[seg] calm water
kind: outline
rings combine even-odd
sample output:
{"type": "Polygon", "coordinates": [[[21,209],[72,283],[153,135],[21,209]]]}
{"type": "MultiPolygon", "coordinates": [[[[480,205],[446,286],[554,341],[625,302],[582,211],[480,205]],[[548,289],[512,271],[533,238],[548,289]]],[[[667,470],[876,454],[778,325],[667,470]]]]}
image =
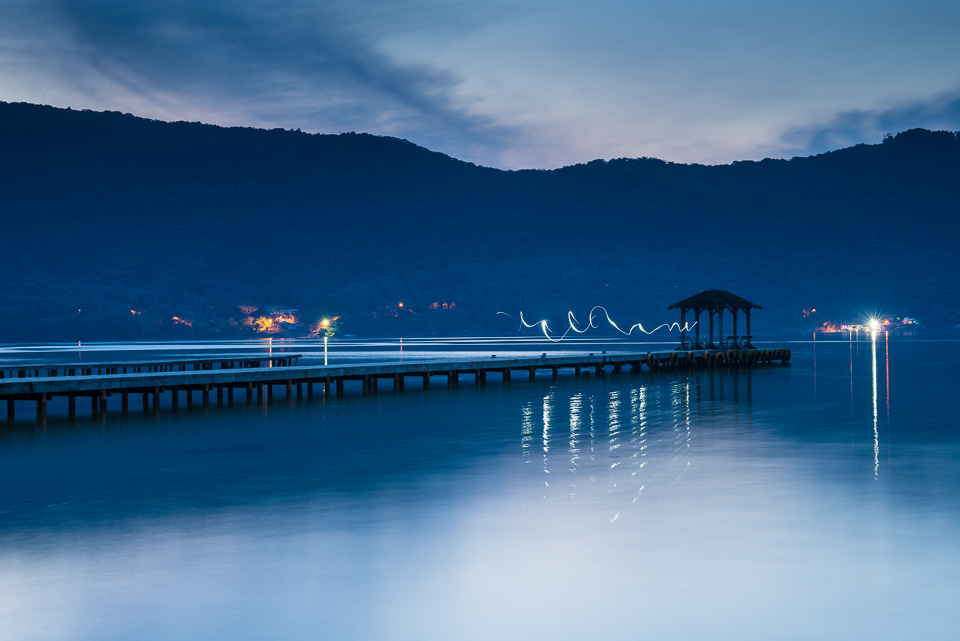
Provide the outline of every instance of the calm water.
{"type": "MultiPolygon", "coordinates": [[[[960,342],[881,339],[876,342],[798,342],[790,367],[536,380],[448,390],[443,386],[378,397],[230,408],[68,423],[54,416],[44,430],[23,421],[0,431],[0,639],[9,640],[286,639],[636,639],[955,639],[960,623],[960,342]]],[[[6,360],[141,357],[254,349],[249,345],[191,344],[175,346],[92,346],[82,353],[0,347],[6,360]]],[[[397,343],[356,344],[336,358],[400,357],[397,343]]],[[[556,350],[556,346],[497,344],[498,352],[556,350]]],[[[455,343],[445,350],[491,351],[492,345],[455,343]]],[[[414,345],[408,340],[403,357],[441,344],[414,345]]],[[[316,346],[298,344],[274,348],[316,352],[316,346]]],[[[600,346],[574,343],[565,349],[598,350],[600,346]]]]}

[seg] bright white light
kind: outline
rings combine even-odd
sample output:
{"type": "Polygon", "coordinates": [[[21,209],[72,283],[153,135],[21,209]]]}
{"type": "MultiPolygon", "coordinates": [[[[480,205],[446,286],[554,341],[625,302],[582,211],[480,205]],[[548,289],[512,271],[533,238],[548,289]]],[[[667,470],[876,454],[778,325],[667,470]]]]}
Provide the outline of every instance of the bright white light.
{"type": "Polygon", "coordinates": [[[867,324],[869,330],[873,332],[878,332],[881,328],[881,324],[878,318],[870,317],[867,324]]]}
{"type": "MultiPolygon", "coordinates": [[[[646,330],[641,323],[634,324],[626,331],[620,328],[610,317],[606,309],[601,306],[595,306],[589,312],[587,325],[582,330],[576,326],[577,320],[572,311],[568,312],[567,317],[569,328],[558,338],[553,338],[550,334],[549,322],[545,319],[529,324],[524,318],[522,311],[520,313],[520,326],[527,328],[533,328],[539,326],[545,337],[552,342],[561,342],[571,331],[582,334],[589,330],[598,328],[595,315],[596,310],[602,310],[605,319],[612,327],[625,336],[630,336],[636,330],[649,335],[665,327],[670,331],[678,329],[689,332],[696,324],[685,323],[681,329],[680,323],[664,323],[651,330],[646,330]]],[[[501,311],[496,314],[502,314],[512,319],[513,317],[501,311]]]]}

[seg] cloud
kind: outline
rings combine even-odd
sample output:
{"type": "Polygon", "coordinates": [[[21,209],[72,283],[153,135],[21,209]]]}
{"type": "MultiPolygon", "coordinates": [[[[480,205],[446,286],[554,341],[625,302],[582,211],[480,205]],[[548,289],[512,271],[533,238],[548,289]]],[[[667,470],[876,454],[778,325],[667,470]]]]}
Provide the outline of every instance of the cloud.
{"type": "MultiPolygon", "coordinates": [[[[30,37],[48,42],[41,62],[37,46],[32,48],[30,64],[96,104],[74,106],[128,110],[130,103],[152,112],[138,114],[189,119],[213,117],[221,124],[300,127],[312,131],[365,131],[407,138],[441,151],[472,150],[476,158],[494,159],[501,143],[512,131],[472,112],[455,98],[458,78],[431,65],[403,63],[387,53],[381,40],[415,24],[421,28],[443,9],[427,0],[337,0],[320,3],[297,0],[281,4],[259,0],[144,0],[136,2],[109,0],[32,0],[33,12],[11,11],[30,37]]],[[[469,20],[444,17],[444,29],[469,29],[469,20]]]]}
{"type": "Polygon", "coordinates": [[[788,130],[782,137],[783,148],[793,151],[794,155],[812,155],[865,142],[879,142],[885,134],[894,134],[913,128],[956,131],[960,129],[960,89],[937,96],[931,100],[906,103],[884,109],[850,111],[839,113],[826,123],[799,127],[788,130]]]}

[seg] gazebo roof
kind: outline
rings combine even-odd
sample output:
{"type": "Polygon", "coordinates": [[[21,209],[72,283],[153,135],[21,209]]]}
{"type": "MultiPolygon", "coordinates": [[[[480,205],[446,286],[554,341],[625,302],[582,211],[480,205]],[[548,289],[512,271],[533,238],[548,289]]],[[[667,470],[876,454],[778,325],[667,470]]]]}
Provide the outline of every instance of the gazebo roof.
{"type": "Polygon", "coordinates": [[[669,306],[668,309],[678,309],[676,308],[714,310],[727,308],[731,310],[740,309],[744,310],[753,308],[762,309],[760,305],[724,290],[706,290],[669,306]]]}

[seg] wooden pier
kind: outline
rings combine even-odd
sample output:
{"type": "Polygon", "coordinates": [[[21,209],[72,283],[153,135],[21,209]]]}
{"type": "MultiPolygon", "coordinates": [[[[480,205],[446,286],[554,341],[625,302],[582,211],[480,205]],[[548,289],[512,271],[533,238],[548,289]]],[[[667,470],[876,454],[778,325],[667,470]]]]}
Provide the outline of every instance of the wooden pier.
{"type": "Polygon", "coordinates": [[[6,400],[8,426],[14,423],[16,401],[35,402],[37,423],[46,423],[47,403],[56,397],[66,397],[69,419],[76,418],[76,398],[90,398],[92,416],[105,416],[109,397],[119,394],[123,413],[128,412],[130,395],[140,395],[143,411],[159,412],[162,397],[169,396],[170,407],[177,410],[182,392],[188,408],[192,406],[195,393],[199,391],[203,407],[209,407],[211,393],[215,394],[217,404],[233,403],[237,389],[246,403],[272,402],[275,386],[283,386],[287,402],[314,397],[316,385],[324,398],[344,398],[346,381],[360,381],[363,397],[376,394],[383,379],[391,380],[393,392],[403,392],[407,378],[420,379],[424,390],[429,389],[433,378],[442,378],[448,388],[457,388],[464,375],[477,386],[485,385],[489,374],[497,375],[502,383],[510,383],[515,374],[524,374],[532,382],[539,373],[547,372],[555,379],[565,370],[578,377],[585,371],[619,374],[626,368],[636,374],[645,366],[650,370],[715,367],[751,367],[789,362],[790,349],[757,349],[750,346],[737,349],[685,349],[640,353],[611,353],[513,358],[498,358],[494,355],[473,360],[445,360],[441,359],[325,366],[299,363],[300,354],[263,355],[185,360],[89,364],[0,365],[0,400],[6,400]]]}

